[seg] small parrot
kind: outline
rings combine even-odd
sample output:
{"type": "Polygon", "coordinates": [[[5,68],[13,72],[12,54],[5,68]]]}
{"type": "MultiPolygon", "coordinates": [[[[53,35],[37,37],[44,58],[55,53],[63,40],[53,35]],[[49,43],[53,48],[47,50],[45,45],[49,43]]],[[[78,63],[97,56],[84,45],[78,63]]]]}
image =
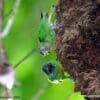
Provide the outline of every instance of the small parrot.
{"type": "Polygon", "coordinates": [[[48,80],[52,83],[59,83],[63,81],[65,79],[72,79],[73,81],[73,77],[69,75],[65,72],[64,71],[60,62],[56,60],[53,60],[49,61],[44,64],[43,64],[42,68],[43,72],[46,74],[48,80]]]}
{"type": "Polygon", "coordinates": [[[55,18],[54,15],[55,17],[55,13],[53,8],[47,13],[41,13],[41,19],[38,30],[38,37],[40,44],[40,53],[45,55],[48,54],[49,54],[49,52],[53,50],[55,48],[54,44],[55,46],[55,39],[56,41],[55,37],[56,39],[55,33],[52,27],[53,27],[54,22],[55,18]]]}

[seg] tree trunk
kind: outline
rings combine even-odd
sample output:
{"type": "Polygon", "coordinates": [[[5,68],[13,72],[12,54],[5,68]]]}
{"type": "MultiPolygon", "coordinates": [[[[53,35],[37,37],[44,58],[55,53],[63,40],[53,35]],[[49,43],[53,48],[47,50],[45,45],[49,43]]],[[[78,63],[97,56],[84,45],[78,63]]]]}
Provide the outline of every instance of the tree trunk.
{"type": "MultiPolygon", "coordinates": [[[[82,94],[87,95],[100,95],[100,0],[60,0],[60,1],[56,8],[57,20],[57,29],[55,30],[57,35],[56,49],[57,51],[58,56],[63,66],[65,71],[66,71],[70,74],[75,77],[76,87],[76,89],[74,90],[82,91],[82,94]]],[[[100,96],[99,99],[92,98],[89,100],[100,100],[100,96]]]]}

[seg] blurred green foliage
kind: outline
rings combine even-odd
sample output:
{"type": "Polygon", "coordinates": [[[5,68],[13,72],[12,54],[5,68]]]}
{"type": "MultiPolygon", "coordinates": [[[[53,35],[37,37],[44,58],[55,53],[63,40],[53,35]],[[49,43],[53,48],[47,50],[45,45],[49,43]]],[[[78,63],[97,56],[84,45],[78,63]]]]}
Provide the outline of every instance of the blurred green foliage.
{"type": "MultiPolygon", "coordinates": [[[[17,67],[16,71],[17,75],[18,86],[13,88],[13,95],[15,96],[19,96],[21,97],[17,100],[84,100],[82,96],[79,94],[75,93],[75,94],[73,93],[74,89],[74,84],[71,80],[67,80],[60,84],[57,84],[59,85],[49,83],[44,75],[44,74],[41,69],[42,64],[47,61],[53,59],[55,54],[53,53],[46,57],[41,56],[38,52],[35,52],[35,53],[18,67],[17,67]]],[[[14,65],[26,55],[32,48],[36,48],[38,46],[39,42],[37,36],[38,27],[40,19],[40,13],[48,11],[51,7],[52,5],[56,5],[58,1],[59,0],[21,0],[21,4],[15,19],[12,27],[9,33],[9,34],[4,40],[5,47],[7,52],[8,58],[11,64],[14,65]]],[[[4,25],[5,25],[8,18],[9,17],[5,15],[8,15],[11,10],[15,0],[5,0],[4,15],[4,25]]]]}

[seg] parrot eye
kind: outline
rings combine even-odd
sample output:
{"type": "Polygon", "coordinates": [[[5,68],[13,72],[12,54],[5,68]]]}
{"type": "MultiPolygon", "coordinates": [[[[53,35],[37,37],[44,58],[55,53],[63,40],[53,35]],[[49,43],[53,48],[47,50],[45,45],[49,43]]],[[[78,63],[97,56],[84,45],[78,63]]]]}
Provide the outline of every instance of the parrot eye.
{"type": "Polygon", "coordinates": [[[53,74],[55,70],[55,66],[51,63],[47,63],[43,65],[42,70],[48,75],[53,74]]]}

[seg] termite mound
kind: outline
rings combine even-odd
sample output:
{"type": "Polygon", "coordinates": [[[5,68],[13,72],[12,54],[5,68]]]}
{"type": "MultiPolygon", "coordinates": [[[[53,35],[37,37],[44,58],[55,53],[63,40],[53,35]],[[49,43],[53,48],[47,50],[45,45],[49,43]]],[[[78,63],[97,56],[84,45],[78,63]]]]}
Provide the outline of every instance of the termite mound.
{"type": "MultiPolygon", "coordinates": [[[[65,71],[66,71],[70,74],[75,77],[76,86],[75,90],[82,91],[82,94],[89,95],[100,95],[100,1],[98,0],[60,0],[58,5],[56,6],[57,24],[57,28],[55,31],[57,36],[56,39],[56,48],[58,56],[63,66],[65,71]]],[[[98,99],[90,99],[93,100],[100,100],[100,98],[98,99]]]]}

